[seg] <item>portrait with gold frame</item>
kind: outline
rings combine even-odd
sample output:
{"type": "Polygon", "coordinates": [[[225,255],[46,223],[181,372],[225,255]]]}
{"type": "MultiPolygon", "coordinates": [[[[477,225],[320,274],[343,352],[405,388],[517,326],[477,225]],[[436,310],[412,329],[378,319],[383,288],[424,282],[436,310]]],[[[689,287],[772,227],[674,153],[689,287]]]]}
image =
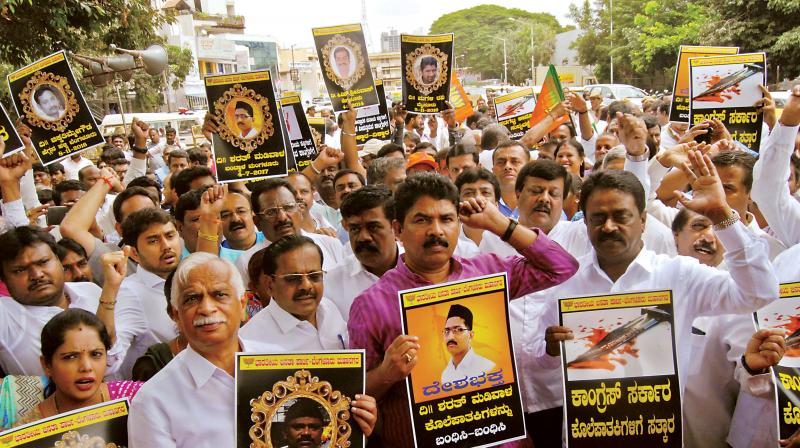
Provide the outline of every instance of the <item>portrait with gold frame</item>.
{"type": "Polygon", "coordinates": [[[336,34],[330,38],[321,50],[323,67],[328,78],[333,82],[341,87],[345,90],[349,90],[363,77],[366,72],[364,56],[360,45],[348,37],[341,34],[336,34]],[[343,73],[345,67],[347,67],[347,71],[343,73]],[[345,60],[349,65],[344,65],[345,60]]]}
{"type": "Polygon", "coordinates": [[[74,92],[71,88],[67,78],[53,73],[40,71],[34,74],[26,83],[19,96],[22,106],[22,111],[27,123],[33,126],[59,132],[66,130],[80,109],[79,103],[74,92]],[[57,101],[59,108],[57,114],[48,113],[44,104],[46,100],[50,105],[57,101]]]}
{"type": "Polygon", "coordinates": [[[324,446],[343,448],[349,447],[352,433],[350,408],[351,399],[332,387],[328,381],[322,381],[307,370],[297,370],[294,375],[274,384],[271,391],[265,391],[259,398],[250,401],[252,424],[249,433],[253,448],[270,447],[280,439],[279,431],[273,431],[273,425],[287,423],[278,419],[300,400],[312,400],[324,414],[321,440],[324,446]]]}
{"type": "Polygon", "coordinates": [[[218,128],[218,135],[224,141],[249,153],[269,139],[275,132],[272,113],[268,98],[258,93],[254,90],[237,83],[228,89],[213,104],[213,114],[217,122],[221,124],[218,128]],[[241,103],[247,104],[252,111],[250,119],[252,123],[251,132],[245,136],[237,124],[237,111],[241,103]]]}
{"type": "Polygon", "coordinates": [[[300,436],[311,437],[315,445],[325,448],[364,448],[364,435],[351,412],[352,403],[357,394],[363,394],[365,386],[364,350],[342,350],[336,351],[301,353],[273,353],[269,354],[237,353],[236,372],[236,446],[248,446],[252,448],[291,446],[298,441],[300,436]],[[304,428],[303,434],[299,433],[298,425],[304,428]]]}
{"type": "Polygon", "coordinates": [[[424,95],[428,95],[442,87],[449,80],[448,65],[449,56],[439,48],[435,47],[430,44],[426,44],[417,47],[411,52],[405,55],[405,76],[408,83],[415,89],[424,95]],[[427,79],[427,73],[424,73],[422,66],[423,62],[427,65],[431,62],[435,62],[435,73],[433,79],[427,79]]]}

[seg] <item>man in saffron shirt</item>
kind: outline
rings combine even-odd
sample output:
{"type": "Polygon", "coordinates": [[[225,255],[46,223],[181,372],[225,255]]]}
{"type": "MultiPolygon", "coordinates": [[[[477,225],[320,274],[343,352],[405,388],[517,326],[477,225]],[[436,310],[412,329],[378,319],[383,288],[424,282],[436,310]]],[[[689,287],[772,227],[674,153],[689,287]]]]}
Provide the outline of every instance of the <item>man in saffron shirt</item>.
{"type": "Polygon", "coordinates": [[[366,349],[367,377],[367,394],[376,397],[384,421],[382,447],[413,447],[407,398],[403,380],[417,363],[416,353],[419,348],[416,337],[401,335],[401,323],[397,291],[505,271],[507,271],[510,297],[515,298],[562,283],[576,273],[578,265],[575,259],[537,229],[531,230],[502,215],[494,205],[482,198],[472,198],[459,204],[457,189],[449,179],[434,173],[421,173],[408,177],[395,192],[395,219],[392,227],[407,252],[398,259],[397,266],[383,275],[377,283],[355,298],[351,309],[348,327],[351,348],[366,349]],[[468,259],[453,256],[459,234],[459,220],[466,225],[495,233],[519,251],[520,255],[504,258],[491,253],[468,259]]]}

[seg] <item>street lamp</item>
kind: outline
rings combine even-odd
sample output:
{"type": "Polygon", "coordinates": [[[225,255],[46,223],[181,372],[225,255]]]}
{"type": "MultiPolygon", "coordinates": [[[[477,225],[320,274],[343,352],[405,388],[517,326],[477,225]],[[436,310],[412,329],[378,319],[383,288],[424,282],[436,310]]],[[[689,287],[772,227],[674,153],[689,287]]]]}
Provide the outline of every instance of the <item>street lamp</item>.
{"type": "Polygon", "coordinates": [[[535,59],[534,42],[534,26],[533,22],[521,20],[509,16],[509,20],[517,23],[524,24],[528,24],[530,27],[530,40],[531,62],[531,75],[532,85],[536,86],[537,82],[535,59]]]}
{"type": "Polygon", "coordinates": [[[609,52],[610,60],[610,83],[614,85],[614,72],[613,49],[613,0],[610,0],[610,47],[611,47],[609,52]]]}
{"type": "Polygon", "coordinates": [[[504,61],[503,65],[504,69],[504,84],[508,84],[507,77],[507,56],[506,39],[493,36],[491,37],[494,39],[499,40],[503,42],[503,55],[504,61]]]}

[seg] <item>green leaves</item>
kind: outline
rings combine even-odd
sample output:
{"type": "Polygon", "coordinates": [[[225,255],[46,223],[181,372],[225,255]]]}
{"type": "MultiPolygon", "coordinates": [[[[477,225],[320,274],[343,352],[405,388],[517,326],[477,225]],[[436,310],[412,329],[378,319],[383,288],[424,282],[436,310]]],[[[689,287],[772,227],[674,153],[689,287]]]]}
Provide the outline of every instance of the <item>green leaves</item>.
{"type": "Polygon", "coordinates": [[[458,11],[441,16],[431,25],[430,34],[455,32],[455,55],[466,55],[459,59],[459,66],[468,66],[471,71],[481,73],[484,78],[503,78],[503,43],[494,37],[506,39],[506,46],[508,57],[508,72],[509,82],[520,83],[530,77],[531,57],[532,51],[537,61],[548,61],[553,52],[555,33],[564,30],[553,15],[541,13],[534,13],[514,8],[510,9],[495,5],[482,5],[458,11]],[[533,26],[534,44],[531,49],[531,26],[533,26]],[[508,19],[515,18],[516,22],[508,19]]]}

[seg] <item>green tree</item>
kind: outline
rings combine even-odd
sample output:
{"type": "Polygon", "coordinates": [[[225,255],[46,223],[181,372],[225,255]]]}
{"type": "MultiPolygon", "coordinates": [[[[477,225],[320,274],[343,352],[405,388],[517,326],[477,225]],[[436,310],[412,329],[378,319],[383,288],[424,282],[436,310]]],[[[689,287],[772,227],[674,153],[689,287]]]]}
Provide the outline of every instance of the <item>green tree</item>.
{"type": "Polygon", "coordinates": [[[777,74],[777,67],[780,67],[781,79],[791,79],[800,75],[800,3],[796,0],[709,0],[708,9],[725,12],[709,25],[709,38],[716,43],[739,46],[742,52],[766,51],[771,81],[777,74]]]}
{"type": "MultiPolygon", "coordinates": [[[[64,49],[77,53],[93,55],[108,55],[108,45],[114,44],[121,48],[140,49],[155,43],[164,44],[163,39],[156,33],[162,25],[171,22],[173,18],[153,9],[150,0],[4,0],[0,2],[0,60],[6,64],[0,65],[0,76],[54,52],[64,49]]],[[[161,100],[152,91],[160,91],[163,86],[163,77],[144,80],[145,75],[137,73],[132,81],[137,94],[137,105],[149,110],[161,100]]],[[[82,90],[87,95],[94,91],[89,82],[80,81],[82,90]]],[[[7,86],[1,82],[0,93],[7,99],[7,86]]],[[[80,72],[76,64],[72,64],[77,76],[80,72]]],[[[175,70],[174,74],[179,78],[179,71],[175,70]]]]}
{"type": "Polygon", "coordinates": [[[553,51],[553,35],[564,30],[553,15],[544,13],[533,13],[515,8],[507,8],[495,5],[482,5],[445,14],[434,21],[430,30],[431,34],[455,32],[455,55],[464,55],[463,61],[459,58],[459,65],[470,67],[471,71],[480,73],[484,78],[503,78],[503,43],[494,37],[505,38],[508,57],[508,74],[510,83],[520,83],[530,77],[530,24],[533,23],[535,36],[533,52],[538,61],[548,61],[553,51]],[[508,19],[515,18],[517,23],[508,19]]]}

